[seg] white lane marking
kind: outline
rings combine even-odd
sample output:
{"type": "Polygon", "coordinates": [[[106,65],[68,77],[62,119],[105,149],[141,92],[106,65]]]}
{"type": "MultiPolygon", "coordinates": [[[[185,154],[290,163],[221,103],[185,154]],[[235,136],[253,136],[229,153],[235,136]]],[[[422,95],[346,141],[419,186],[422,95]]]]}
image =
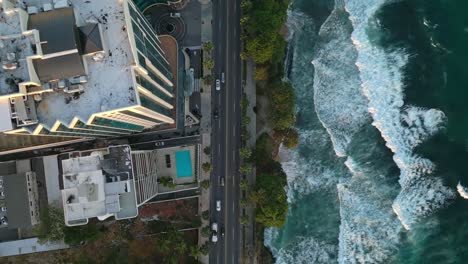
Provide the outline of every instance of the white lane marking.
{"type": "Polygon", "coordinates": [[[221,122],[218,122],[218,126],[220,130],[221,127],[221,122]]]}
{"type": "Polygon", "coordinates": [[[234,103],[233,105],[234,111],[235,114],[236,112],[236,103],[234,103]]]}
{"type": "Polygon", "coordinates": [[[220,144],[218,144],[218,153],[220,153],[220,144]]]}
{"type": "Polygon", "coordinates": [[[234,123],[233,131],[233,135],[235,138],[236,134],[236,126],[234,123]]]}

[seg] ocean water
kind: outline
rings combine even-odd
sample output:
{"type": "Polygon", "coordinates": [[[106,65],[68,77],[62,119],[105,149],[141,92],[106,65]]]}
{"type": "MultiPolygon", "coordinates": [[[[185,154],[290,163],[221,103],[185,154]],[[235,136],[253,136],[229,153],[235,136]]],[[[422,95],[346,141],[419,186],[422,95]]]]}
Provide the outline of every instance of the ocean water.
{"type": "Polygon", "coordinates": [[[288,77],[296,92],[297,127],[300,132],[300,146],[292,151],[282,149],[286,158],[282,164],[288,176],[288,196],[290,207],[285,226],[280,229],[265,230],[265,243],[273,253],[277,263],[468,263],[468,187],[468,127],[468,15],[468,1],[456,0],[293,0],[288,15],[289,38],[288,77]]]}

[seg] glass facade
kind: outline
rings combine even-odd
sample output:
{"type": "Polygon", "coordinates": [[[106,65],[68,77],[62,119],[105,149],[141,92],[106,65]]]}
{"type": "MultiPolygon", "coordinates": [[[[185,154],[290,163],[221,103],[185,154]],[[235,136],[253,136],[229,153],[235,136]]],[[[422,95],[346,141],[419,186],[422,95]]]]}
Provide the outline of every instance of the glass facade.
{"type": "Polygon", "coordinates": [[[136,72],[135,74],[136,82],[147,90],[151,92],[153,94],[166,102],[171,105],[173,105],[173,98],[168,95],[160,90],[159,88],[155,86],[149,81],[136,72]]]}
{"type": "Polygon", "coordinates": [[[140,94],[140,98],[141,106],[145,107],[149,109],[158,113],[160,113],[168,117],[171,117],[172,115],[172,111],[166,108],[165,108],[154,101],[150,98],[141,93],[140,94]]]}
{"type": "Polygon", "coordinates": [[[100,117],[95,117],[92,122],[91,124],[99,126],[103,126],[112,127],[120,129],[130,130],[132,131],[139,132],[143,130],[145,128],[142,126],[133,124],[104,118],[100,117]]]}

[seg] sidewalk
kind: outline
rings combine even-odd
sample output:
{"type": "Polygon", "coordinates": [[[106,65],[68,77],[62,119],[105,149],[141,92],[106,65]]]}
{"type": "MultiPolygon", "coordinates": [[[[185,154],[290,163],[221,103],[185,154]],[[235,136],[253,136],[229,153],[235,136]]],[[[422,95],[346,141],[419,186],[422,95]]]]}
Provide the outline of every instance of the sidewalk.
{"type": "MultiPolygon", "coordinates": [[[[201,113],[202,117],[200,121],[200,131],[202,140],[201,147],[201,163],[210,162],[211,164],[211,156],[206,155],[204,152],[205,147],[211,146],[211,85],[205,85],[204,81],[200,80],[202,89],[201,96],[201,113]]],[[[212,12],[211,0],[198,0],[201,4],[201,39],[202,43],[212,41],[212,30],[211,26],[212,12]]],[[[210,188],[208,189],[201,188],[201,192],[199,208],[199,214],[201,215],[203,211],[210,209],[210,188]]],[[[209,237],[203,237],[200,228],[199,235],[199,246],[203,245],[208,241],[209,243],[209,237]]],[[[201,170],[201,174],[200,181],[206,180],[210,180],[210,172],[207,173],[201,170]]],[[[208,264],[209,262],[209,254],[200,257],[201,263],[208,264]]],[[[209,220],[202,220],[202,227],[211,225],[210,224],[209,220]]],[[[204,68],[203,72],[205,76],[212,72],[204,68]]],[[[210,58],[211,54],[204,53],[205,58],[210,58]]]]}
{"type": "MultiPolygon", "coordinates": [[[[245,79],[246,83],[244,87],[244,92],[246,97],[249,101],[249,105],[247,109],[247,116],[249,116],[251,121],[248,126],[248,131],[251,136],[247,142],[247,146],[253,149],[255,148],[256,138],[256,115],[253,109],[256,105],[256,87],[255,83],[254,74],[255,70],[253,61],[250,59],[246,61],[246,74],[245,79]]],[[[244,242],[243,255],[244,263],[255,263],[256,258],[255,255],[255,233],[254,226],[255,228],[254,209],[251,205],[243,209],[243,210],[249,219],[249,224],[244,226],[243,227],[243,234],[244,242]]],[[[247,175],[246,179],[251,187],[255,185],[256,170],[254,165],[251,173],[247,175]]],[[[244,196],[243,199],[247,199],[244,196]]]]}

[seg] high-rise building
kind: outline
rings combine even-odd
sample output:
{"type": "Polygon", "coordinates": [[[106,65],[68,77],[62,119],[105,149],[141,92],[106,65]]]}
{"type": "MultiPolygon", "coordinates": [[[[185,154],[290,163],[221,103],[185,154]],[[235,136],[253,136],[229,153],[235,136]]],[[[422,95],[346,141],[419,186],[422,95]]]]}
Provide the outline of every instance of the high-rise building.
{"type": "Polygon", "coordinates": [[[158,126],[163,127],[175,127],[177,76],[177,42],[169,36],[157,36],[146,19],[130,0],[69,1],[65,0],[28,0],[24,1],[0,0],[0,114],[0,153],[6,153],[32,147],[57,144],[92,138],[119,136],[158,126]]]}

